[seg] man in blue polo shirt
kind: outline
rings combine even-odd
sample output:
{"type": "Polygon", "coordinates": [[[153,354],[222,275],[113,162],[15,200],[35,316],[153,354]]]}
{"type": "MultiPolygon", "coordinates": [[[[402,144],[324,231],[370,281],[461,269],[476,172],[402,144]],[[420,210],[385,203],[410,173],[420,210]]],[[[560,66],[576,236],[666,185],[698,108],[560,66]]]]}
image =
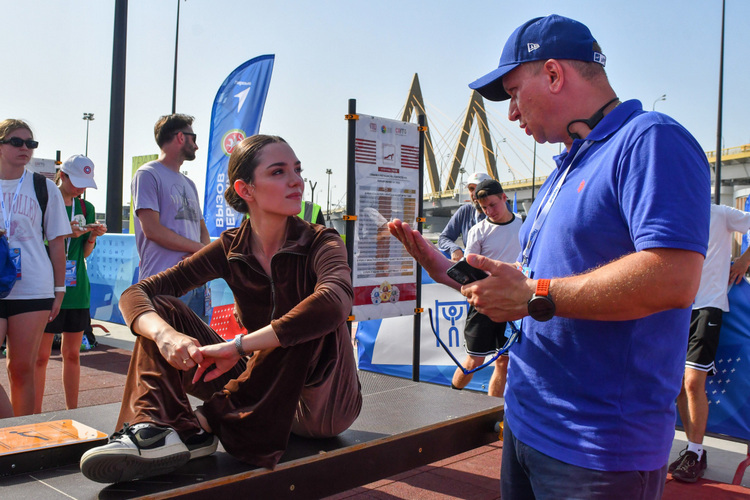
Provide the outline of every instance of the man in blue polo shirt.
{"type": "MultiPolygon", "coordinates": [[[[586,25],[555,15],[531,20],[517,29],[506,43],[497,69],[469,85],[489,100],[509,100],[509,117],[539,142],[562,142],[567,148],[555,159],[557,168],[543,185],[520,233],[522,266],[511,266],[476,255],[467,256],[467,262],[492,274],[487,278],[462,287],[462,292],[477,310],[498,322],[523,318],[521,340],[512,348],[505,397],[505,417],[501,485],[502,498],[661,498],[666,476],[666,465],[674,434],[676,396],[680,388],[691,305],[697,291],[708,240],[711,174],[704,154],[695,139],[674,120],[662,114],[644,112],[639,101],[619,101],[604,72],[605,57],[586,25]]],[[[389,229],[439,282],[450,283],[444,272],[451,263],[428,245],[418,233],[399,221],[392,221],[389,229]]]]}

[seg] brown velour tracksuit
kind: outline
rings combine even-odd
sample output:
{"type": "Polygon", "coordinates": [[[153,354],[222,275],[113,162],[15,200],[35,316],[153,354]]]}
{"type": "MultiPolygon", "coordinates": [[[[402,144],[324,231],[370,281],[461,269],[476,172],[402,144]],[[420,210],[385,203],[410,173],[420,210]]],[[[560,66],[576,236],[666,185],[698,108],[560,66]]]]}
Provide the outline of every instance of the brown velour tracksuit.
{"type": "Polygon", "coordinates": [[[352,302],[352,287],[345,247],[336,231],[307,223],[296,217],[289,217],[285,243],[271,260],[272,275],[268,277],[250,250],[251,225],[248,219],[238,228],[225,231],[219,238],[176,266],[129,287],[121,296],[120,307],[128,326],[143,312],[155,311],[178,331],[195,338],[203,345],[224,341],[176,297],[213,279],[224,278],[233,293],[239,318],[250,333],[271,323],[282,347],[257,352],[248,361],[242,360],[232,369],[215,381],[191,383],[195,369],[180,372],[163,358],[154,342],[139,336],[136,340],[128,373],[117,429],[127,422],[131,424],[146,422],[174,428],[184,440],[199,431],[200,427],[186,394],[192,395],[204,401],[203,410],[210,425],[226,450],[234,456],[256,466],[273,468],[284,453],[290,433],[311,437],[332,437],[347,429],[360,413],[362,399],[353,351],[346,323],[352,302]]]}

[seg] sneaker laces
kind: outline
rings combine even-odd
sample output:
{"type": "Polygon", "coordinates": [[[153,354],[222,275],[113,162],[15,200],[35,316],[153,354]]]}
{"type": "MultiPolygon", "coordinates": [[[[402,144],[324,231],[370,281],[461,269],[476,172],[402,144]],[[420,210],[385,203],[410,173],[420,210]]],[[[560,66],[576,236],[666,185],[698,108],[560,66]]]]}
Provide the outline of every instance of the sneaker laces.
{"type": "Polygon", "coordinates": [[[132,426],[126,422],[123,426],[122,430],[113,433],[109,439],[109,442],[117,441],[124,437],[128,437],[135,446],[138,451],[139,455],[141,455],[141,448],[139,444],[138,440],[135,435],[136,430],[134,429],[138,424],[132,426]]]}

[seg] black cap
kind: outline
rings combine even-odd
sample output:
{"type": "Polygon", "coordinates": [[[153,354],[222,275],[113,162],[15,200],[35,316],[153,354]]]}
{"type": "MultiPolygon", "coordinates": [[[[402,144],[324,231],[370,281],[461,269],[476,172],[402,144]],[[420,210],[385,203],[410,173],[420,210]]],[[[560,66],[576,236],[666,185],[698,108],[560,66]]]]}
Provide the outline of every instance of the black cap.
{"type": "Polygon", "coordinates": [[[481,182],[476,186],[475,191],[475,195],[477,199],[483,198],[487,196],[494,195],[499,195],[504,193],[503,189],[500,183],[495,180],[491,179],[489,180],[485,180],[481,182]]]}

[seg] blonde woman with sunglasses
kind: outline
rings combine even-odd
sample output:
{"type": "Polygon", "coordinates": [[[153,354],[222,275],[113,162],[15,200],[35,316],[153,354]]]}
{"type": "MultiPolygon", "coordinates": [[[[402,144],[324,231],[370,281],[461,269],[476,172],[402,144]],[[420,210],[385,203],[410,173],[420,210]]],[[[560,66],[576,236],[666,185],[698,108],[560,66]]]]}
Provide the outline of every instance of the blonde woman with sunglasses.
{"type": "Polygon", "coordinates": [[[70,226],[60,192],[51,180],[46,180],[48,200],[44,216],[34,189],[33,174],[25,168],[38,144],[34,139],[29,125],[19,119],[0,120],[0,213],[3,217],[3,237],[7,237],[17,272],[17,279],[9,295],[0,300],[0,341],[7,339],[7,367],[10,384],[10,401],[4,389],[0,388],[0,417],[27,415],[33,413],[35,396],[34,366],[43,331],[48,321],[57,316],[65,293],[65,260],[64,237],[70,233],[70,226]],[[48,239],[49,255],[43,242],[48,239]]]}

